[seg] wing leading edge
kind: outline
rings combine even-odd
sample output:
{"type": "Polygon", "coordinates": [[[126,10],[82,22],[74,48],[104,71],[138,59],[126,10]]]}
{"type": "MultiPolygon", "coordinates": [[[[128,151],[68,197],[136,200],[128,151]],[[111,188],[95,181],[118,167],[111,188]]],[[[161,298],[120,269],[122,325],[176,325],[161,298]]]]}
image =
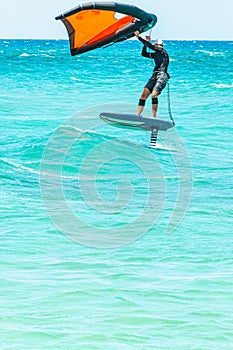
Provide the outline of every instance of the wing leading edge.
{"type": "Polygon", "coordinates": [[[56,17],[56,20],[61,20],[66,28],[69,36],[71,55],[76,55],[93,50],[111,43],[122,41],[134,36],[134,32],[138,30],[142,32],[146,31],[155,25],[157,21],[157,17],[153,14],[148,13],[136,7],[136,6],[110,2],[110,3],[93,2],[80,5],[79,6],[56,17]]]}

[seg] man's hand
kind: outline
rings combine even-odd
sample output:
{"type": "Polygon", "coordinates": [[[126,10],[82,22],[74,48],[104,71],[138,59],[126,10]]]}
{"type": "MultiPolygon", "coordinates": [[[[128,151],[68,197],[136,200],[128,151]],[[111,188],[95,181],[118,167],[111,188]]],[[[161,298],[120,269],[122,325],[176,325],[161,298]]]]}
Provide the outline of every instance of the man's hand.
{"type": "Polygon", "coordinates": [[[139,37],[139,33],[140,35],[139,31],[135,31],[134,34],[138,39],[139,37]]]}

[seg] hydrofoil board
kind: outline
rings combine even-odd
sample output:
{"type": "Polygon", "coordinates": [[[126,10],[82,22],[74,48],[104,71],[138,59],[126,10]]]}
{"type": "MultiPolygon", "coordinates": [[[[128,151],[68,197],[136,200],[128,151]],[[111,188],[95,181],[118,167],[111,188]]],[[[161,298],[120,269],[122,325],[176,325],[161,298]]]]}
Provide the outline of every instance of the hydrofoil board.
{"type": "Polygon", "coordinates": [[[151,131],[154,129],[166,131],[174,126],[170,121],[166,121],[155,118],[151,118],[139,116],[138,115],[130,114],[112,113],[104,112],[99,115],[100,119],[107,123],[111,124],[113,126],[121,128],[139,128],[147,131],[151,131]]]}

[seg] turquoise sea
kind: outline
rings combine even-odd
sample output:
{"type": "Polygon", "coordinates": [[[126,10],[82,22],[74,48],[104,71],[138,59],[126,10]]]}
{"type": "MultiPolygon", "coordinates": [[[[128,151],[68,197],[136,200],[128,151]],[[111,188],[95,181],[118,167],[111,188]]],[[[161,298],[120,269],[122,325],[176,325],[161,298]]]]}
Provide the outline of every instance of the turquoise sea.
{"type": "MultiPolygon", "coordinates": [[[[176,128],[159,133],[158,149],[147,148],[151,136],[145,131],[115,128],[100,121],[97,114],[102,111],[134,112],[141,92],[153,69],[153,62],[140,56],[141,44],[137,41],[129,41],[74,57],[70,57],[68,41],[38,40],[0,40],[1,107],[0,168],[1,222],[0,297],[0,350],[48,349],[87,350],[119,349],[124,350],[231,350],[233,342],[233,247],[232,192],[233,70],[233,41],[165,41],[166,48],[170,56],[170,96],[172,112],[176,122],[176,128]]],[[[159,114],[162,119],[168,119],[167,88],[159,98],[159,114]]],[[[145,115],[150,115],[150,100],[148,100],[145,115]]]]}

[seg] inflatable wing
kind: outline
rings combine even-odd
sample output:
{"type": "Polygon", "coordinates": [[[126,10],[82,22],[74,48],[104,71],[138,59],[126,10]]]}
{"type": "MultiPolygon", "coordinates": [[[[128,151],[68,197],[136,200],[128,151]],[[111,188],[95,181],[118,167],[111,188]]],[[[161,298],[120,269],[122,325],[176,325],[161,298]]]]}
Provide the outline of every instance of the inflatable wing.
{"type": "Polygon", "coordinates": [[[113,43],[125,40],[134,36],[134,32],[138,29],[140,33],[148,30],[154,26],[157,21],[157,17],[153,14],[148,13],[132,5],[110,2],[93,2],[79,5],[75,8],[60,15],[55,18],[57,20],[61,20],[64,24],[68,32],[70,44],[71,55],[76,55],[113,43]]]}

